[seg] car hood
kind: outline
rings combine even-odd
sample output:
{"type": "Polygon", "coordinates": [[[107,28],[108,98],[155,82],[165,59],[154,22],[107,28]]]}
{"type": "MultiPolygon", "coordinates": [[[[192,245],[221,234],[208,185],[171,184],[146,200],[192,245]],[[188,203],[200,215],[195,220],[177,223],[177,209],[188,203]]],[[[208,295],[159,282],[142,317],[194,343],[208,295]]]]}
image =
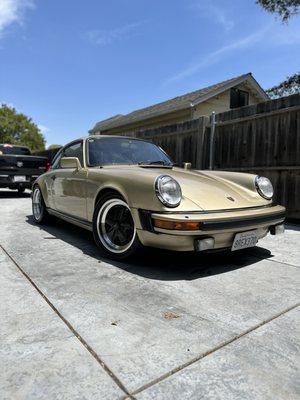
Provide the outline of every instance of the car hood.
{"type": "Polygon", "coordinates": [[[212,171],[205,171],[174,169],[166,173],[178,181],[182,189],[183,196],[191,200],[204,210],[229,209],[242,208],[263,205],[269,203],[257,193],[254,182],[254,175],[242,174],[249,178],[242,180],[235,180],[240,174],[231,172],[230,176],[219,176],[212,171]]]}
{"type": "Polygon", "coordinates": [[[168,175],[174,178],[181,186],[183,198],[182,204],[178,208],[180,211],[186,208],[190,209],[192,204],[196,205],[194,209],[209,210],[230,209],[263,206],[271,202],[264,199],[257,193],[254,182],[255,176],[251,174],[211,171],[186,170],[181,168],[164,168],[156,166],[130,166],[124,167],[116,166],[114,167],[104,167],[116,171],[120,178],[124,173],[131,181],[134,180],[137,185],[142,182],[153,188],[154,182],[157,177],[161,175],[168,175]]]}

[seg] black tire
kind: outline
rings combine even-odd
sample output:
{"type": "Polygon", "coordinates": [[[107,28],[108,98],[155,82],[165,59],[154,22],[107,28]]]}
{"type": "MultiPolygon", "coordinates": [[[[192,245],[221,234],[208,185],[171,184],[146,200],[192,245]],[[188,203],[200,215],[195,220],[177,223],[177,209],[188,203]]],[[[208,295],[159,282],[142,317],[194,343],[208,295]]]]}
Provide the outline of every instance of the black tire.
{"type": "Polygon", "coordinates": [[[35,223],[39,224],[43,224],[48,223],[52,219],[51,215],[47,212],[46,206],[44,201],[40,187],[37,185],[33,187],[32,194],[32,209],[33,219],[35,223]]]}
{"type": "Polygon", "coordinates": [[[102,256],[115,260],[124,260],[140,254],[144,248],[139,240],[133,219],[129,207],[121,195],[112,192],[104,195],[97,203],[94,211],[93,220],[93,236],[102,256]]]}
{"type": "Polygon", "coordinates": [[[24,193],[25,192],[25,188],[21,187],[20,187],[16,190],[18,190],[18,194],[20,195],[24,193]]]}

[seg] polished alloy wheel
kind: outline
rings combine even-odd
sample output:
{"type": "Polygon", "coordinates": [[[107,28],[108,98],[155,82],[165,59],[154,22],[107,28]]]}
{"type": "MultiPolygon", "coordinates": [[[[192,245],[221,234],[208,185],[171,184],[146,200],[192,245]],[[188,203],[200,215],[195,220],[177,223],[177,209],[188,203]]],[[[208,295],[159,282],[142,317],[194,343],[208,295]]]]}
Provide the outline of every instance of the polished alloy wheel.
{"type": "Polygon", "coordinates": [[[38,222],[41,218],[43,210],[42,197],[41,192],[39,188],[35,188],[33,193],[32,202],[32,208],[34,217],[38,222]]]}
{"type": "Polygon", "coordinates": [[[128,205],[121,199],[114,198],[106,201],[99,210],[97,217],[97,230],[98,236],[101,242],[106,249],[111,252],[120,254],[126,252],[132,245],[135,239],[136,231],[133,219],[128,205]]]}

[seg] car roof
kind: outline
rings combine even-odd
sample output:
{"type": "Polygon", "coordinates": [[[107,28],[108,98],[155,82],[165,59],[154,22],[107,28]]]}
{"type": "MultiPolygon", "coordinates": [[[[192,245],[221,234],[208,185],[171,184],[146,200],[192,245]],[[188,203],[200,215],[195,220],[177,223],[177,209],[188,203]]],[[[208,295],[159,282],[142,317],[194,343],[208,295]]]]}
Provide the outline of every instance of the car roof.
{"type": "Polygon", "coordinates": [[[133,140],[142,141],[155,144],[152,141],[140,138],[133,137],[129,136],[117,135],[88,135],[90,136],[81,137],[73,140],[65,144],[60,150],[72,144],[77,142],[87,140],[92,138],[96,139],[109,138],[113,138],[126,139],[133,140]]]}
{"type": "Polygon", "coordinates": [[[116,135],[90,135],[84,139],[94,138],[98,138],[96,139],[103,138],[118,138],[134,140],[139,140],[148,141],[143,139],[130,136],[116,135]]]}

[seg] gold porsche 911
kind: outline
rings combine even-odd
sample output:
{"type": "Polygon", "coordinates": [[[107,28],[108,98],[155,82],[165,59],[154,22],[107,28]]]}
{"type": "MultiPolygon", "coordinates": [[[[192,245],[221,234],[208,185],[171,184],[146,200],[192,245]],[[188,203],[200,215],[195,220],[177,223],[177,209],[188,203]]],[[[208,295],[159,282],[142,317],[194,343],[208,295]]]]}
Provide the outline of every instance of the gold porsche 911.
{"type": "Polygon", "coordinates": [[[284,232],[285,208],[272,202],[273,188],[269,179],[251,174],[220,171],[195,170],[176,167],[164,151],[153,143],[133,138],[112,136],[91,136],[70,142],[58,152],[49,171],[40,176],[33,185],[32,201],[33,219],[41,225],[54,216],[92,231],[95,241],[103,255],[116,259],[123,259],[135,253],[144,246],[180,251],[210,251],[224,249],[238,250],[256,245],[257,241],[268,233],[277,234],[284,232]]]}

